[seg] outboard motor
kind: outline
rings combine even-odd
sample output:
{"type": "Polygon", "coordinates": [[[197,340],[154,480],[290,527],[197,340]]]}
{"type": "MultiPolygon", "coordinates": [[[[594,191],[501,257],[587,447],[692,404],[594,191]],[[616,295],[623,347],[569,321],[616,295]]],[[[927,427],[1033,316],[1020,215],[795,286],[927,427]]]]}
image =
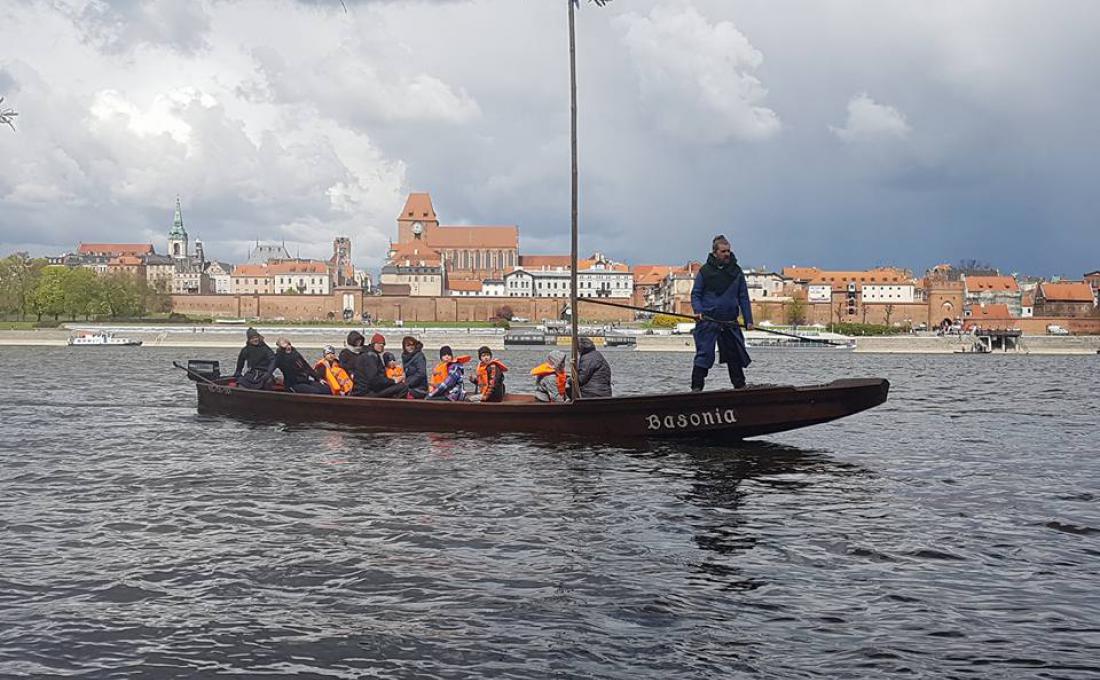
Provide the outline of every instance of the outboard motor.
{"type": "Polygon", "coordinates": [[[189,379],[196,382],[200,382],[200,377],[215,383],[221,378],[220,369],[220,362],[216,360],[189,360],[187,366],[189,379]]]}

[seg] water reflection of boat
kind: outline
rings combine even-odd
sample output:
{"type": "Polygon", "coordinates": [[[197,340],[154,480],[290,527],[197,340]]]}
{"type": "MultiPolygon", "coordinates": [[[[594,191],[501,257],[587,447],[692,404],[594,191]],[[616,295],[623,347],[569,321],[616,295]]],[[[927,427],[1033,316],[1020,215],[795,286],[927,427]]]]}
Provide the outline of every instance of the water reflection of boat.
{"type": "Polygon", "coordinates": [[[220,377],[218,363],[193,361],[185,369],[196,383],[199,412],[281,422],[335,422],[388,431],[519,433],[576,436],[606,440],[650,438],[703,439],[717,437],[737,439],[785,431],[835,420],[879,405],[886,400],[890,383],[884,379],[851,379],[810,386],[758,386],[745,389],[583,399],[572,403],[541,403],[529,395],[510,395],[501,403],[456,402],[297,394],[280,390],[254,390],[238,387],[230,380],[220,377]]]}
{"type": "Polygon", "coordinates": [[[97,332],[82,332],[69,338],[67,344],[70,346],[141,346],[143,341],[122,337],[116,337],[112,333],[105,331],[99,331],[97,332]]]}

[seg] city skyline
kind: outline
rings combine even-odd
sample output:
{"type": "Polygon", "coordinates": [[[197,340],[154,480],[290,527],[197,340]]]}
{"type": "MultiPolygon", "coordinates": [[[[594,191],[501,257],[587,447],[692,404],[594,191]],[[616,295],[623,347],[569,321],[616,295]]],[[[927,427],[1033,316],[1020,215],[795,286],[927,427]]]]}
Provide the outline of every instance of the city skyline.
{"type": "MultiPolygon", "coordinates": [[[[973,257],[1007,273],[1074,278],[1095,269],[1100,236],[1091,168],[1100,143],[1090,132],[1100,93],[1085,87],[1100,55],[1088,32],[1100,9],[1090,3],[933,3],[916,8],[898,2],[857,8],[806,3],[794,11],[740,3],[641,0],[598,8],[583,3],[579,23],[582,252],[600,251],[625,262],[676,264],[703,257],[714,232],[729,235],[743,264],[778,269],[791,264],[841,269],[896,265],[919,271],[973,257]]],[[[519,224],[525,253],[560,253],[568,250],[568,167],[564,3],[526,4],[488,0],[450,3],[331,3],[107,3],[95,6],[13,4],[0,11],[0,36],[11,49],[0,60],[0,97],[20,114],[14,130],[0,129],[0,248],[55,255],[82,240],[162,243],[176,192],[182,195],[190,229],[217,260],[241,261],[254,240],[284,241],[304,257],[326,257],[333,237],[347,234],[356,242],[355,263],[377,272],[396,233],[395,219],[408,191],[430,191],[450,224],[519,224]]]]}

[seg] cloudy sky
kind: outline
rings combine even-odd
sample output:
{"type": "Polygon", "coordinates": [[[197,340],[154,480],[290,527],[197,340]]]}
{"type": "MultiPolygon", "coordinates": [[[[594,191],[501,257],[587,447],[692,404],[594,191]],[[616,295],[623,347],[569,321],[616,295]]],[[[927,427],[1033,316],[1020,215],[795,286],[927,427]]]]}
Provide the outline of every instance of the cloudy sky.
{"type": "MultiPolygon", "coordinates": [[[[634,263],[678,263],[704,255],[714,232],[729,235],[743,264],[775,268],[795,264],[842,268],[895,264],[916,269],[972,257],[1010,271],[1077,277],[1100,266],[1100,40],[1100,1],[934,0],[922,1],[616,0],[604,8],[582,4],[579,18],[582,247],[634,263]]],[[[153,241],[162,252],[177,192],[183,201],[186,227],[216,259],[242,260],[254,239],[281,240],[304,256],[327,256],[334,235],[351,235],[360,266],[378,267],[407,191],[429,191],[444,223],[519,224],[524,253],[567,252],[569,215],[566,0],[344,0],[249,0],[6,0],[0,4],[0,97],[18,113],[15,130],[0,127],[0,255],[19,248],[42,254],[73,250],[78,241],[153,241]]]]}

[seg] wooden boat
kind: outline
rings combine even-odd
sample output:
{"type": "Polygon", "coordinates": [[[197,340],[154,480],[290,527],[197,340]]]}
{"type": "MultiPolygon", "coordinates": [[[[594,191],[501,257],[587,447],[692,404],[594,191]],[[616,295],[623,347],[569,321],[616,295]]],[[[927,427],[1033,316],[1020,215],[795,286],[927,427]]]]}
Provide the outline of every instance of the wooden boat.
{"type": "Polygon", "coordinates": [[[848,379],[812,386],[757,386],[744,389],[585,399],[572,403],[541,403],[529,395],[511,395],[501,403],[455,402],[297,394],[281,390],[254,390],[237,387],[225,379],[210,380],[192,367],[189,372],[196,383],[199,413],[278,422],[331,422],[387,431],[506,433],[575,436],[609,441],[652,438],[674,438],[734,440],[790,430],[835,420],[879,405],[886,400],[890,383],[884,379],[848,379]]]}

